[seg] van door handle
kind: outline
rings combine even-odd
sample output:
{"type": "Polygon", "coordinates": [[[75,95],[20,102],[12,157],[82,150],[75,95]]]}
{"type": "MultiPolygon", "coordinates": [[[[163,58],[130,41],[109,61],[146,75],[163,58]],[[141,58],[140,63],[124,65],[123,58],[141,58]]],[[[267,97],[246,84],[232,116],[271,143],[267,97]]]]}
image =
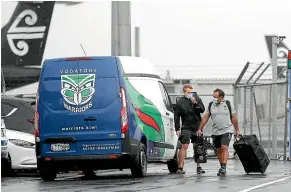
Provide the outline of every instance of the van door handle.
{"type": "Polygon", "coordinates": [[[96,118],[94,117],[89,117],[84,119],[86,121],[96,121],[96,118]]]}

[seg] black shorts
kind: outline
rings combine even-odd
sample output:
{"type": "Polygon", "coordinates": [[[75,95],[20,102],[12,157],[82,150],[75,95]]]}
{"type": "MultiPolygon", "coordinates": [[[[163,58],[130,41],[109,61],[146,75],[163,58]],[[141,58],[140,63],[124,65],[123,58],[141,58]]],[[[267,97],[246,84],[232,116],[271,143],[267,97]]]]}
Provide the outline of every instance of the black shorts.
{"type": "Polygon", "coordinates": [[[232,133],[226,133],[222,135],[212,135],[213,141],[214,144],[216,148],[220,148],[223,144],[224,145],[228,147],[231,139],[232,137],[232,133]]]}
{"type": "Polygon", "coordinates": [[[195,143],[197,140],[196,132],[198,131],[187,130],[183,130],[182,128],[181,134],[179,138],[179,140],[181,143],[182,144],[190,144],[190,139],[191,141],[191,143],[195,143]]]}

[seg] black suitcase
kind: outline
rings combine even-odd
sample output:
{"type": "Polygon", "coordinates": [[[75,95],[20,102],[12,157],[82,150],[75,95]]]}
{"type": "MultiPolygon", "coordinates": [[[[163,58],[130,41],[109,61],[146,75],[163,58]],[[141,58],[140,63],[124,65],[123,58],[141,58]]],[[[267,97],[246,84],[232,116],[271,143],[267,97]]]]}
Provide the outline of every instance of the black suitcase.
{"type": "Polygon", "coordinates": [[[240,160],[243,166],[246,173],[253,173],[258,172],[264,174],[270,162],[269,158],[265,152],[265,151],[259,143],[259,141],[256,136],[257,135],[245,135],[243,136],[239,136],[237,140],[236,138],[235,141],[233,145],[234,149],[240,160]]]}

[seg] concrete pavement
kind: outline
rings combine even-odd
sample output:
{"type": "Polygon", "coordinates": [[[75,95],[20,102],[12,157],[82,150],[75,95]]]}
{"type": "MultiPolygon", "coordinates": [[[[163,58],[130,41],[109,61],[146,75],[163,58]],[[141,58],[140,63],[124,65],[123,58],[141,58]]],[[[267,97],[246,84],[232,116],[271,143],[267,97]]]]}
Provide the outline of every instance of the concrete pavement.
{"type": "Polygon", "coordinates": [[[160,164],[151,164],[148,169],[148,177],[140,179],[135,179],[131,177],[129,170],[119,171],[101,171],[97,172],[97,177],[93,180],[86,180],[82,177],[78,177],[76,173],[72,173],[59,175],[58,179],[53,182],[43,182],[39,177],[24,177],[2,178],[2,192],[36,192],[40,191],[65,192],[94,192],[98,191],[103,192],[135,192],[139,191],[166,192],[186,192],[190,191],[209,192],[217,192],[215,191],[226,192],[270,191],[290,192],[291,188],[291,162],[277,161],[272,161],[264,175],[260,174],[254,174],[246,175],[239,160],[230,160],[227,169],[227,176],[222,178],[215,176],[219,167],[218,159],[209,159],[208,163],[202,165],[207,174],[199,175],[196,174],[196,168],[193,160],[187,160],[185,164],[185,170],[187,171],[185,175],[169,174],[166,165],[160,164]]]}

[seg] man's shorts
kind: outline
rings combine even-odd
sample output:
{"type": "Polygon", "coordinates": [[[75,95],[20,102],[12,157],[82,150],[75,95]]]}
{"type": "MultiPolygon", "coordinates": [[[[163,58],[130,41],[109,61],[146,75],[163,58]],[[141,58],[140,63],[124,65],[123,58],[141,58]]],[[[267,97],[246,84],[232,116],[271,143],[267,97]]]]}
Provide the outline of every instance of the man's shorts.
{"type": "Polygon", "coordinates": [[[223,144],[224,145],[228,147],[232,137],[232,133],[224,133],[226,134],[218,135],[212,135],[213,141],[214,144],[216,148],[220,148],[223,144]]]}
{"type": "Polygon", "coordinates": [[[188,130],[183,130],[182,128],[181,134],[179,138],[179,140],[181,143],[182,144],[190,144],[190,141],[191,139],[191,143],[195,143],[197,140],[196,131],[188,130]]]}

